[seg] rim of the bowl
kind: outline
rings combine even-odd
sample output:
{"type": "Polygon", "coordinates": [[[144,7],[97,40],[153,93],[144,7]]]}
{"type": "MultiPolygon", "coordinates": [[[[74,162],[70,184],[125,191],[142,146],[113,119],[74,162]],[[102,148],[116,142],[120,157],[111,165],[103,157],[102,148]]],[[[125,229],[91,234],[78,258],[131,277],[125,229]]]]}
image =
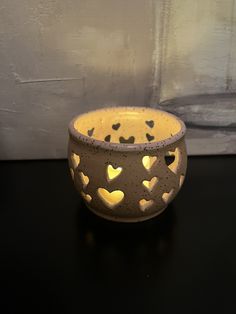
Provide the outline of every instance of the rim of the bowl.
{"type": "Polygon", "coordinates": [[[92,110],[82,114],[80,114],[74,117],[69,124],[68,130],[70,135],[74,141],[79,142],[81,141],[88,145],[90,145],[105,149],[105,150],[122,151],[137,151],[154,150],[162,148],[172,144],[176,142],[181,139],[185,135],[186,131],[186,127],[184,123],[181,119],[174,115],[166,111],[153,108],[146,107],[132,106],[120,106],[116,107],[105,107],[94,110],[92,110]],[[180,123],[180,130],[174,135],[163,140],[159,141],[150,142],[144,143],[137,143],[131,144],[110,142],[102,141],[88,136],[82,133],[75,129],[74,124],[77,119],[83,116],[93,112],[100,112],[108,110],[114,110],[113,109],[120,110],[118,109],[125,110],[140,110],[151,111],[155,112],[158,111],[163,113],[168,116],[170,116],[175,119],[180,123]]]}

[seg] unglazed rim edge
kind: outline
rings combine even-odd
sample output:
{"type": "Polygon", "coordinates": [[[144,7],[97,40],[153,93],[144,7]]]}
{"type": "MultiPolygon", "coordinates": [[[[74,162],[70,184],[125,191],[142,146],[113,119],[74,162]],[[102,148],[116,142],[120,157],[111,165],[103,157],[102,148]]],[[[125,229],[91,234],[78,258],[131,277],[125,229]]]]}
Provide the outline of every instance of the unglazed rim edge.
{"type": "Polygon", "coordinates": [[[93,112],[100,112],[104,110],[111,110],[113,107],[106,107],[91,111],[78,115],[71,120],[68,130],[70,135],[75,142],[79,142],[81,141],[88,145],[92,145],[94,147],[98,147],[106,150],[121,151],[137,151],[154,150],[162,148],[172,144],[183,138],[186,132],[186,127],[184,123],[181,119],[174,115],[168,112],[162,110],[145,107],[140,107],[136,106],[132,107],[128,106],[121,107],[114,107],[116,109],[128,109],[133,110],[137,109],[138,110],[142,109],[150,111],[157,111],[163,113],[168,116],[170,116],[176,120],[180,123],[180,130],[173,136],[161,141],[157,141],[150,143],[142,143],[130,144],[107,142],[98,140],[83,134],[76,130],[74,126],[75,122],[78,118],[93,112]]]}

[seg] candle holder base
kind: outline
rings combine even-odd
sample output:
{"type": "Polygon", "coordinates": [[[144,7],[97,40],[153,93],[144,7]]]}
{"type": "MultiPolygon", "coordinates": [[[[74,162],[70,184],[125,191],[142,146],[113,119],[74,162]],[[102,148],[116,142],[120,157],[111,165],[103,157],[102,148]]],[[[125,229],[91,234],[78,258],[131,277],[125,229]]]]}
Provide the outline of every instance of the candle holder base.
{"type": "Polygon", "coordinates": [[[115,222],[126,223],[136,223],[145,221],[156,217],[163,213],[168,206],[165,207],[160,210],[160,211],[150,215],[146,215],[141,217],[136,218],[129,218],[116,216],[110,215],[106,215],[102,213],[97,211],[85,203],[86,207],[94,214],[104,219],[115,222]]]}

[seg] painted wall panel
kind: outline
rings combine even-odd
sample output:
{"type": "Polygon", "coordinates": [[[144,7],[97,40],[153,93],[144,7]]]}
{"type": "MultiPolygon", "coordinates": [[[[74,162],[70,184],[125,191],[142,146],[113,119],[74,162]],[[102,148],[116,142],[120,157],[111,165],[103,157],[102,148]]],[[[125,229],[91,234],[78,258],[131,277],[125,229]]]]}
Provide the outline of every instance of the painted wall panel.
{"type": "MultiPolygon", "coordinates": [[[[160,64],[160,96],[153,103],[163,109],[174,113],[183,118],[188,126],[187,141],[189,154],[218,154],[236,153],[236,99],[235,95],[236,79],[236,8],[234,0],[219,1],[213,0],[200,0],[196,1],[182,0],[165,0],[163,39],[162,44],[162,56],[160,64]]],[[[159,39],[156,43],[158,46],[159,39]]]]}

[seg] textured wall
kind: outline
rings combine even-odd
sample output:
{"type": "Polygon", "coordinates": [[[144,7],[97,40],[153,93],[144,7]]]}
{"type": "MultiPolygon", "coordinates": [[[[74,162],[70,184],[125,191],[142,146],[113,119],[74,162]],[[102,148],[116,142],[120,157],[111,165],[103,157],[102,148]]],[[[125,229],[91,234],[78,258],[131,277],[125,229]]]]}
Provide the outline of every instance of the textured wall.
{"type": "Polygon", "coordinates": [[[162,76],[162,81],[161,100],[193,94],[218,93],[235,90],[236,84],[236,73],[235,68],[236,56],[235,52],[236,44],[236,27],[234,13],[236,8],[234,8],[234,0],[226,0],[222,1],[212,0],[200,0],[196,1],[182,0],[166,0],[165,23],[165,34],[166,38],[163,49],[162,76]]]}
{"type": "MultiPolygon", "coordinates": [[[[162,56],[159,68],[161,75],[160,97],[155,102],[161,101],[161,107],[182,117],[188,125],[188,151],[193,154],[213,154],[236,153],[236,53],[236,7],[235,0],[200,0],[196,1],[186,0],[165,0],[163,15],[163,25],[162,56]]],[[[159,38],[156,43],[158,46],[159,38]]]]}
{"type": "Polygon", "coordinates": [[[152,79],[153,26],[152,3],[148,1],[138,0],[134,1],[130,0],[66,0],[1,0],[0,7],[0,158],[49,158],[66,156],[67,134],[67,124],[74,115],[90,109],[107,105],[143,105],[149,103],[152,79]]]}
{"type": "Polygon", "coordinates": [[[120,0],[1,0],[0,7],[0,159],[39,158],[58,158],[66,156],[67,134],[67,122],[75,115],[81,112],[106,105],[137,105],[158,106],[161,101],[161,107],[182,116],[189,126],[188,137],[188,151],[195,154],[208,153],[236,153],[235,123],[236,119],[235,96],[236,80],[236,20],[235,16],[236,6],[234,0],[120,0]]]}

